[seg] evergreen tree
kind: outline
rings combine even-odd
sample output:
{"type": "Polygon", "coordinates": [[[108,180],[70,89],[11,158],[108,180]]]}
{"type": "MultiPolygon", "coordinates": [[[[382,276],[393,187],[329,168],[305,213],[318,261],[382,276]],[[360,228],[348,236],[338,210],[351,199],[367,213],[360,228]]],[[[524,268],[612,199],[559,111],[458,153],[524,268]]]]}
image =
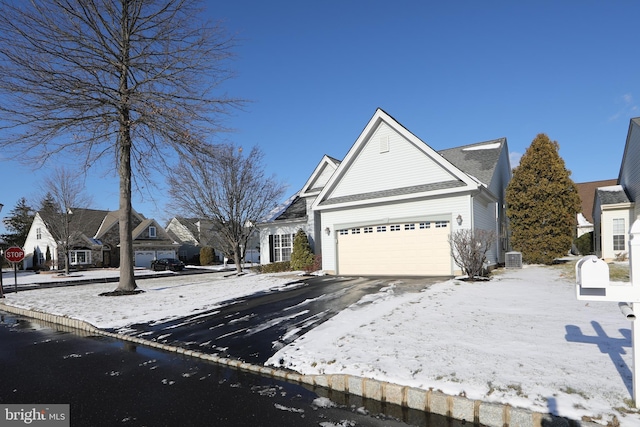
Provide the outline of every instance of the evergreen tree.
{"type": "Polygon", "coordinates": [[[45,262],[47,269],[50,269],[52,265],[52,256],[51,251],[49,246],[47,245],[46,249],[45,262]]]}
{"type": "Polygon", "coordinates": [[[519,165],[515,170],[506,191],[507,215],[510,221],[512,249],[522,252],[524,262],[550,264],[557,258],[566,254],[571,247],[576,223],[576,214],[580,211],[581,203],[575,183],[570,178],[570,171],[566,169],[564,161],[560,156],[558,142],[550,140],[546,134],[538,134],[522,157],[519,165]]]}
{"type": "Polygon", "coordinates": [[[294,237],[293,248],[290,261],[291,270],[306,270],[312,266],[314,262],[314,255],[311,249],[306,233],[301,229],[299,229],[294,237]]]}
{"type": "Polygon", "coordinates": [[[4,225],[9,232],[2,235],[2,240],[4,240],[6,245],[11,246],[16,246],[23,247],[34,218],[34,213],[32,208],[27,203],[25,198],[21,198],[13,209],[6,218],[3,219],[4,225]]]}

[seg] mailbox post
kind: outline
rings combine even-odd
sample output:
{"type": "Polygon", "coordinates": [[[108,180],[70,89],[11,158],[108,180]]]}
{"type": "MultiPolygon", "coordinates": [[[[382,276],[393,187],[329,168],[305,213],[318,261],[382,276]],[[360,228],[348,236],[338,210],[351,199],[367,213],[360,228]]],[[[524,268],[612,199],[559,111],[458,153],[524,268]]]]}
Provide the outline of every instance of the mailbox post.
{"type": "Polygon", "coordinates": [[[640,313],[640,218],[633,222],[629,235],[629,255],[630,283],[618,282],[610,282],[609,277],[609,267],[605,262],[592,255],[582,258],[576,265],[576,292],[578,300],[605,301],[618,302],[621,310],[625,316],[632,324],[632,388],[634,404],[638,408],[640,404],[640,349],[636,348],[636,344],[640,345],[640,325],[636,325],[636,313],[640,313]]]}

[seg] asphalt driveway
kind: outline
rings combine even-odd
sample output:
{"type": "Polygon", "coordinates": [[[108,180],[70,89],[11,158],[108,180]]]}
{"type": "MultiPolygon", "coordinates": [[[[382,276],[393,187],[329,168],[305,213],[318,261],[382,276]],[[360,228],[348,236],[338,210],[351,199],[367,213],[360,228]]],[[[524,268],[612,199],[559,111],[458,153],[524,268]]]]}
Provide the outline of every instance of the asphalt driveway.
{"type": "Polygon", "coordinates": [[[444,278],[398,278],[321,276],[301,279],[298,286],[284,290],[257,294],[237,300],[230,301],[218,309],[161,323],[139,324],[131,325],[130,330],[125,332],[130,335],[203,352],[237,359],[251,363],[262,364],[279,349],[368,295],[380,292],[418,292],[432,284],[444,280],[444,278]]]}

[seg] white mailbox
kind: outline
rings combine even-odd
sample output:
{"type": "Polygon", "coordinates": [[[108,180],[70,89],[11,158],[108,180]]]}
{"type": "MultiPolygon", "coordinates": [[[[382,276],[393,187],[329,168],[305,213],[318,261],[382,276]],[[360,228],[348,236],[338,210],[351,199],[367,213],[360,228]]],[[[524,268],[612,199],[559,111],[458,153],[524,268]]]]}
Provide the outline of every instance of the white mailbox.
{"type": "Polygon", "coordinates": [[[593,255],[582,258],[576,264],[576,283],[583,288],[606,288],[609,282],[609,267],[604,261],[593,255]]]}
{"type": "Polygon", "coordinates": [[[576,273],[576,294],[578,300],[604,301],[621,302],[640,302],[640,286],[635,286],[633,281],[629,282],[611,282],[609,279],[609,266],[602,260],[595,256],[591,255],[581,259],[577,262],[575,267],[576,273]]]}
{"type": "Polygon", "coordinates": [[[614,282],[609,281],[609,269],[606,263],[594,256],[588,256],[581,259],[576,265],[576,291],[578,300],[605,301],[614,301],[619,302],[619,307],[626,319],[631,320],[632,330],[632,357],[633,361],[632,368],[632,390],[635,406],[640,408],[640,351],[635,347],[640,341],[640,324],[636,326],[636,313],[640,313],[640,216],[634,222],[629,233],[629,257],[630,283],[614,282]]]}

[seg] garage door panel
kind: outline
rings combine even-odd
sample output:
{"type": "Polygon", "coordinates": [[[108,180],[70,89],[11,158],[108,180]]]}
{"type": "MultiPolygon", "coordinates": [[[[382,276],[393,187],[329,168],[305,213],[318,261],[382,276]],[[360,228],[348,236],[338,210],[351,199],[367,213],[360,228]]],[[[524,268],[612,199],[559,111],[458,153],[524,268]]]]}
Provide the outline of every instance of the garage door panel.
{"type": "Polygon", "coordinates": [[[365,227],[358,228],[359,234],[350,229],[346,235],[344,230],[338,235],[338,273],[343,274],[392,275],[451,275],[451,260],[449,252],[448,236],[450,231],[448,222],[439,222],[439,228],[433,222],[421,229],[417,223],[413,225],[414,229],[406,229],[403,223],[393,227],[389,225],[367,227],[372,232],[364,233],[365,227]]]}

